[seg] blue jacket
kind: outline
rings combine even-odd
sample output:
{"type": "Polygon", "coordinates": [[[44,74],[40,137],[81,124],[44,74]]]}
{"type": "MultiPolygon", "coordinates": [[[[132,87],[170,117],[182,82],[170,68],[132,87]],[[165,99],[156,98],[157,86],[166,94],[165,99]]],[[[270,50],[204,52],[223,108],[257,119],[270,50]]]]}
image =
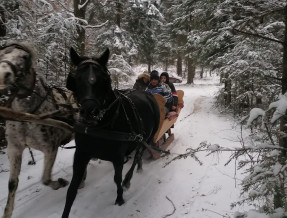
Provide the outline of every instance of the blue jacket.
{"type": "Polygon", "coordinates": [[[170,87],[167,84],[159,82],[156,86],[152,86],[152,84],[150,83],[147,88],[146,91],[151,93],[154,94],[159,94],[163,96],[167,101],[166,103],[168,103],[172,102],[173,99],[170,87]]]}

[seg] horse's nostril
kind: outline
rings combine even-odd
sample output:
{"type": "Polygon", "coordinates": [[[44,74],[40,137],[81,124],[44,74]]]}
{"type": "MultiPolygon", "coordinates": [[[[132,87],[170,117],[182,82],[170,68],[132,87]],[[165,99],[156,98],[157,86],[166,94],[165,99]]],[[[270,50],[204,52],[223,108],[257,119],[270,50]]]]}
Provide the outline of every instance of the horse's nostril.
{"type": "Polygon", "coordinates": [[[9,79],[7,78],[11,77],[12,73],[11,72],[7,72],[3,75],[5,75],[4,78],[5,79],[9,79]]]}
{"type": "Polygon", "coordinates": [[[4,74],[4,84],[6,84],[10,83],[10,82],[12,79],[12,73],[11,72],[7,72],[5,73],[4,74]]]}

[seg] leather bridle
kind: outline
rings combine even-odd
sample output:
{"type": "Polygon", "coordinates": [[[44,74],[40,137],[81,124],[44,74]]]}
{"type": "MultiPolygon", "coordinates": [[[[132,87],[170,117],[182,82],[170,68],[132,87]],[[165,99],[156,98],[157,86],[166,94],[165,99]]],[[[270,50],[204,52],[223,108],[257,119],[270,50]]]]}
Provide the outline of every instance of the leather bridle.
{"type": "MultiPolygon", "coordinates": [[[[18,94],[17,97],[20,98],[24,98],[30,95],[33,91],[35,86],[36,80],[36,73],[34,69],[30,69],[31,65],[25,66],[25,70],[19,74],[17,68],[11,61],[4,59],[2,60],[0,60],[0,63],[5,63],[9,65],[12,70],[14,74],[15,80],[15,84],[12,85],[14,86],[19,89],[19,88],[22,89],[26,90],[26,93],[24,94],[18,94]],[[23,77],[27,75],[27,73],[31,70],[33,74],[33,80],[32,87],[31,87],[28,88],[23,86],[18,82],[21,81],[23,77]]],[[[3,50],[9,47],[12,47],[23,50],[24,51],[30,55],[30,59],[31,57],[30,50],[25,47],[25,46],[17,44],[10,44],[0,48],[0,50],[3,50]]]]}

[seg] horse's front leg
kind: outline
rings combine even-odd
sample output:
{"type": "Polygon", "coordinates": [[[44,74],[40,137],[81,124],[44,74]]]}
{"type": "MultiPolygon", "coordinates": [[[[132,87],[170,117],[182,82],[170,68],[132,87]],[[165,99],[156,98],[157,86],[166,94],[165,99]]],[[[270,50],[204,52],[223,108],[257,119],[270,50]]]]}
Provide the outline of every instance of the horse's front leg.
{"type": "Polygon", "coordinates": [[[68,181],[62,178],[58,178],[58,180],[57,181],[53,181],[51,177],[52,169],[54,165],[56,157],[58,151],[58,147],[55,147],[50,149],[42,152],[44,152],[44,170],[42,178],[42,183],[45,185],[49,186],[53,189],[56,190],[62,187],[64,187],[68,185],[69,183],[68,181]]]}
{"type": "Polygon", "coordinates": [[[124,161],[119,162],[121,163],[115,162],[113,162],[114,169],[115,171],[114,180],[117,186],[117,197],[115,203],[115,204],[120,206],[126,202],[124,200],[123,197],[122,178],[123,164],[124,161]]]}
{"type": "Polygon", "coordinates": [[[10,146],[8,143],[7,152],[10,164],[10,172],[8,190],[9,191],[6,205],[5,210],[3,216],[3,218],[10,218],[12,215],[14,207],[15,197],[19,181],[19,176],[21,168],[23,150],[21,146],[14,146],[10,144],[10,146]]]}
{"type": "Polygon", "coordinates": [[[83,179],[84,175],[86,171],[87,166],[89,162],[90,158],[84,155],[85,154],[81,154],[76,150],[74,157],[73,170],[73,175],[70,186],[69,187],[67,192],[66,201],[64,209],[62,216],[62,218],[68,218],[72,206],[77,194],[79,186],[83,179]]]}

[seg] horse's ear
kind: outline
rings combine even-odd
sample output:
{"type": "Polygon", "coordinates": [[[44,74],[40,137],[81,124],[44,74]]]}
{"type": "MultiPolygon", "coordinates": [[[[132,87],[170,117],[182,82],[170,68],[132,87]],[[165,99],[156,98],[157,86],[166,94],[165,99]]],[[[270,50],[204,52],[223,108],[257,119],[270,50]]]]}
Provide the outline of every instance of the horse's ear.
{"type": "Polygon", "coordinates": [[[77,66],[81,61],[82,60],[78,54],[72,46],[70,49],[70,57],[73,64],[77,66]]]}
{"type": "Polygon", "coordinates": [[[98,61],[101,65],[106,66],[108,62],[110,52],[108,48],[107,48],[103,54],[98,58],[98,61]]]}
{"type": "Polygon", "coordinates": [[[69,74],[67,79],[66,86],[67,89],[73,91],[74,93],[76,89],[75,78],[69,74]]]}

